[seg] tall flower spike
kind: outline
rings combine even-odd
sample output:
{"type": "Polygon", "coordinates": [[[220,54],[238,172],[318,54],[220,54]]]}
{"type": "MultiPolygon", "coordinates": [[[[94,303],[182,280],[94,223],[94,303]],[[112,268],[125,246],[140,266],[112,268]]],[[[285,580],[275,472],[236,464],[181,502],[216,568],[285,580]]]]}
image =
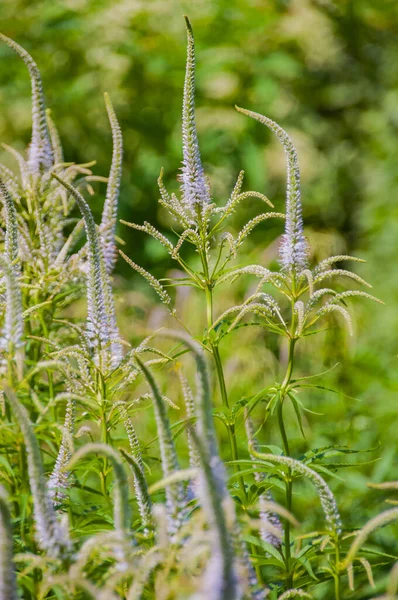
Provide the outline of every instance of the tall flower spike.
{"type": "Polygon", "coordinates": [[[142,524],[144,528],[144,533],[147,534],[153,529],[154,525],[152,511],[152,504],[148,489],[147,481],[144,473],[136,457],[130,455],[121,448],[121,453],[127,461],[132,469],[134,480],[134,484],[138,507],[142,521],[142,524]]]}
{"type": "Polygon", "coordinates": [[[241,597],[236,574],[236,564],[232,536],[230,530],[236,527],[235,515],[233,502],[227,491],[224,465],[219,457],[213,419],[210,381],[206,361],[202,350],[198,343],[185,334],[177,331],[168,330],[161,332],[162,336],[178,339],[192,352],[196,363],[197,373],[196,395],[195,399],[197,422],[197,431],[191,428],[190,434],[196,450],[200,465],[198,490],[199,498],[209,521],[212,541],[212,555],[208,563],[204,577],[202,589],[197,596],[198,600],[236,600],[241,597]]]}
{"type": "Polygon", "coordinates": [[[29,481],[33,498],[34,514],[36,529],[37,541],[41,549],[47,552],[50,556],[57,557],[61,555],[70,548],[69,540],[65,531],[57,520],[47,486],[38,443],[32,429],[28,414],[25,408],[17,399],[15,395],[10,389],[6,389],[6,394],[22,433],[27,451],[27,457],[29,481]]]}
{"type": "Polygon", "coordinates": [[[47,124],[54,156],[54,165],[60,164],[64,162],[64,157],[63,150],[60,137],[57,128],[53,119],[52,114],[50,109],[46,109],[47,124]]]}
{"type": "Polygon", "coordinates": [[[112,104],[108,94],[106,92],[104,95],[107,112],[112,131],[113,149],[111,168],[109,175],[107,188],[100,229],[101,233],[104,258],[107,273],[111,273],[115,265],[117,258],[117,253],[115,243],[115,233],[118,203],[121,177],[122,171],[123,149],[123,141],[121,129],[119,124],[112,104]]]}
{"type": "Polygon", "coordinates": [[[0,485],[0,600],[18,600],[18,596],[16,584],[15,570],[13,562],[13,555],[12,553],[13,543],[11,521],[6,494],[4,488],[0,485]]]}
{"type": "MultiPolygon", "coordinates": [[[[179,377],[183,396],[186,410],[187,419],[191,420],[195,418],[196,414],[195,408],[195,404],[192,391],[188,382],[188,381],[180,369],[179,372],[179,377]]],[[[198,467],[198,457],[189,429],[188,431],[188,444],[189,462],[191,467],[194,468],[198,467]]]]}
{"type": "Polygon", "coordinates": [[[75,188],[59,177],[56,173],[52,172],[53,177],[61,183],[75,199],[83,216],[88,244],[88,252],[89,266],[87,274],[87,300],[88,304],[87,333],[95,353],[96,359],[100,361],[103,367],[107,367],[111,364],[117,364],[121,357],[122,351],[118,340],[120,336],[117,327],[112,291],[106,271],[98,234],[94,219],[89,206],[85,199],[75,188]]]}
{"type": "Polygon", "coordinates": [[[4,331],[0,343],[0,348],[7,349],[11,355],[14,350],[19,348],[23,345],[22,341],[23,331],[23,311],[21,290],[19,281],[20,267],[18,263],[18,254],[19,250],[18,241],[18,236],[17,215],[14,202],[5,185],[0,177],[0,197],[4,205],[5,221],[6,225],[5,240],[5,250],[4,255],[0,256],[0,271],[2,271],[4,276],[6,289],[6,311],[4,331]]]}
{"type": "Polygon", "coordinates": [[[69,478],[70,474],[65,470],[65,466],[69,461],[72,455],[72,447],[74,430],[76,403],[75,398],[69,396],[67,400],[66,410],[62,438],[56,461],[48,483],[50,496],[55,504],[63,500],[65,496],[64,492],[69,486],[69,478]]]}
{"type": "Polygon", "coordinates": [[[34,175],[39,174],[41,169],[48,170],[53,164],[53,152],[47,123],[42,82],[39,70],[35,62],[28,52],[18,44],[3,34],[0,34],[0,38],[21,57],[28,69],[31,81],[32,93],[32,136],[28,154],[28,163],[29,169],[34,175]]]}
{"type": "Polygon", "coordinates": [[[128,461],[133,472],[134,482],[134,486],[139,510],[145,530],[152,526],[152,506],[144,471],[144,466],[139,442],[132,422],[129,416],[124,402],[121,401],[116,403],[125,427],[132,455],[130,457],[122,448],[121,451],[124,457],[128,461]]]}
{"type": "Polygon", "coordinates": [[[5,237],[5,255],[9,262],[9,263],[13,265],[13,270],[15,271],[15,263],[18,257],[18,237],[17,214],[13,200],[2,178],[0,176],[0,197],[4,205],[6,230],[5,237]]]}
{"type": "Polygon", "coordinates": [[[23,311],[21,290],[18,278],[9,261],[6,257],[0,255],[0,272],[3,272],[6,286],[6,311],[4,328],[0,342],[0,349],[7,349],[12,354],[14,349],[22,348],[23,344],[22,338],[23,336],[23,311]]]}
{"type": "MultiPolygon", "coordinates": [[[[200,593],[195,596],[198,600],[238,600],[241,596],[235,566],[234,550],[230,533],[228,529],[228,522],[231,516],[226,508],[226,499],[220,492],[220,484],[214,466],[214,459],[209,452],[209,448],[205,447],[204,439],[192,429],[191,434],[199,456],[200,464],[200,482],[199,489],[201,501],[210,525],[210,532],[212,543],[211,556],[208,562],[202,581],[200,593]]],[[[232,511],[233,507],[229,506],[232,511]]]]}
{"type": "Polygon", "coordinates": [[[308,255],[309,249],[307,240],[303,233],[303,226],[300,181],[300,172],[296,148],[286,131],[282,129],[279,125],[270,119],[258,113],[235,106],[238,111],[258,121],[270,129],[276,136],[284,148],[287,160],[287,181],[286,212],[285,233],[282,239],[280,250],[280,258],[282,266],[290,273],[294,274],[299,272],[306,268],[308,264],[308,255]]]}
{"type": "Polygon", "coordinates": [[[184,203],[189,209],[195,213],[197,209],[210,202],[210,191],[208,183],[206,179],[201,161],[199,146],[196,127],[195,112],[195,52],[193,32],[189,19],[185,17],[187,32],[187,53],[186,72],[184,84],[182,123],[183,155],[182,172],[179,178],[181,182],[181,189],[184,203]]]}

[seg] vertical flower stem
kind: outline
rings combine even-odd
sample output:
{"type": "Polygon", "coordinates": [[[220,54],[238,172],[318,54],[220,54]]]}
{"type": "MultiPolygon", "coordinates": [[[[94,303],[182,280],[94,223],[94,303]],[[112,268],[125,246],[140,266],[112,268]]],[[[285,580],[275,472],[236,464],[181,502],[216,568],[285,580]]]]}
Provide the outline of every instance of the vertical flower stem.
{"type": "MultiPolygon", "coordinates": [[[[200,254],[206,281],[204,286],[206,298],[206,305],[207,327],[209,334],[213,324],[213,300],[212,283],[206,253],[204,249],[200,254]]],[[[229,411],[229,403],[223,368],[218,346],[218,343],[209,336],[209,341],[216,369],[217,377],[223,406],[229,411]]],[[[228,420],[228,434],[231,450],[231,454],[233,461],[239,461],[239,456],[236,438],[235,425],[228,420]]],[[[247,494],[243,477],[244,476],[240,475],[238,481],[242,493],[243,499],[247,500],[247,494]]],[[[255,569],[257,579],[260,584],[264,583],[261,567],[256,564],[255,569]]],[[[251,552],[254,557],[258,555],[257,547],[251,544],[249,546],[251,552]]],[[[240,473],[241,469],[239,464],[235,463],[235,472],[240,473]]],[[[205,247],[205,240],[202,234],[202,239],[205,247]]]]}
{"type": "MultiPolygon", "coordinates": [[[[210,339],[210,344],[216,368],[217,377],[222,401],[223,405],[229,410],[229,403],[223,368],[218,346],[219,345],[210,339]]],[[[235,429],[235,424],[228,421],[228,433],[231,450],[231,454],[233,461],[238,461],[239,457],[235,429]]],[[[206,301],[207,323],[209,332],[213,323],[213,299],[211,286],[207,285],[205,289],[206,293],[206,301]]],[[[247,494],[243,477],[240,475],[238,479],[243,498],[247,500],[247,494]]],[[[263,583],[263,579],[261,567],[256,564],[255,569],[259,584],[263,583]]],[[[257,548],[253,545],[249,544],[250,550],[254,557],[258,555],[257,548]]],[[[241,468],[239,464],[235,464],[235,472],[240,474],[241,468]]]]}
{"type": "Polygon", "coordinates": [[[335,546],[335,573],[334,578],[335,596],[335,600],[340,600],[340,574],[339,572],[340,554],[339,540],[336,535],[335,546]]]}
{"type": "MultiPolygon", "coordinates": [[[[222,363],[219,351],[218,344],[212,339],[209,340],[216,369],[217,378],[219,386],[222,402],[225,408],[229,409],[229,403],[225,380],[222,363]]],[[[232,461],[237,461],[239,456],[235,432],[235,425],[228,421],[228,433],[231,450],[232,461]]],[[[209,284],[205,287],[206,294],[207,316],[208,329],[210,330],[213,322],[213,307],[212,290],[209,284]]],[[[244,498],[247,498],[243,477],[239,477],[239,484],[244,498]]],[[[236,472],[240,471],[240,465],[236,464],[235,467],[236,472]]]]}
{"type": "MultiPolygon", "coordinates": [[[[290,456],[290,451],[289,444],[283,417],[283,402],[287,395],[288,390],[292,375],[294,362],[294,351],[296,340],[294,336],[295,326],[294,310],[292,306],[292,321],[291,334],[289,338],[289,350],[287,370],[281,388],[277,411],[278,423],[283,444],[284,452],[286,456],[290,456]]],[[[287,574],[287,581],[286,588],[290,590],[293,586],[293,574],[290,567],[291,553],[290,521],[286,520],[284,532],[285,552],[285,562],[287,574]]],[[[293,486],[291,469],[289,467],[286,482],[286,508],[290,513],[292,508],[292,498],[293,486]]]]}
{"type": "MultiPolygon", "coordinates": [[[[107,444],[109,441],[107,422],[107,416],[106,412],[107,408],[106,389],[106,385],[103,378],[102,373],[98,373],[98,396],[100,407],[100,413],[101,443],[107,444]]],[[[100,473],[101,489],[103,495],[108,504],[112,506],[107,490],[108,459],[105,455],[102,459],[103,466],[100,473]]]]}
{"type": "MultiPolygon", "coordinates": [[[[55,397],[54,387],[53,376],[51,369],[46,370],[48,382],[49,398],[50,403],[52,404],[51,411],[53,421],[56,422],[56,414],[54,405],[52,403],[55,397]]],[[[39,313],[39,319],[41,324],[44,337],[49,338],[49,333],[48,328],[42,310],[39,313]]],[[[47,352],[51,349],[47,343],[45,346],[45,351],[47,352]]],[[[37,297],[37,303],[40,303],[39,297],[37,297]]],[[[51,315],[50,322],[52,321],[52,313],[51,315]]]]}

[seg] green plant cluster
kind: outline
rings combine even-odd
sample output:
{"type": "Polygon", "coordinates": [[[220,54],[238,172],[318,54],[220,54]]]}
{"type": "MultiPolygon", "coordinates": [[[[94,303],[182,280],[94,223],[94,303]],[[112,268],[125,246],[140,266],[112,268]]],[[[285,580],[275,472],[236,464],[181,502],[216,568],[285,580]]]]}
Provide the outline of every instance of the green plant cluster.
{"type": "Polygon", "coordinates": [[[245,190],[242,170],[226,202],[218,202],[202,163],[195,114],[195,47],[191,23],[186,19],[188,41],[182,117],[183,158],[179,192],[170,194],[159,176],[160,203],[171,224],[169,236],[148,222],[122,224],[147,234],[163,247],[177,267],[158,279],[120,250],[122,257],[157,292],[164,329],[146,323],[147,335],[132,347],[117,319],[113,275],[117,254],[116,225],[123,156],[123,135],[109,97],[104,97],[114,143],[108,179],[92,175],[92,163],[67,163],[53,119],[45,107],[41,76],[35,61],[21,46],[2,34],[1,39],[21,57],[29,71],[32,88],[32,138],[26,155],[7,147],[19,167],[18,175],[7,166],[0,166],[2,249],[0,261],[1,331],[0,600],[65,598],[132,599],[248,600],[297,598],[396,598],[398,583],[394,535],[377,538],[378,528],[394,529],[397,516],[394,481],[372,484],[374,489],[387,494],[392,507],[353,517],[344,503],[344,485],[332,491],[343,469],[356,466],[346,460],[358,450],[335,443],[310,448],[305,439],[310,420],[320,418],[309,407],[306,395],[334,393],[325,382],[329,373],[297,375],[297,362],[316,349],[316,341],[344,321],[350,334],[355,328],[347,304],[357,298],[381,302],[362,288],[371,286],[346,264],[363,260],[342,253],[318,260],[304,231],[298,154],[291,138],[276,122],[253,111],[237,107],[239,118],[250,117],[269,129],[285,154],[287,169],[286,207],[282,214],[263,193],[245,190]],[[258,225],[278,221],[278,234],[253,261],[241,250],[258,225]],[[223,349],[250,343],[256,374],[249,383],[250,371],[240,368],[236,379],[225,360],[223,349]],[[281,349],[275,378],[257,387],[257,372],[268,368],[263,356],[265,340],[267,350],[281,349]],[[88,199],[97,180],[107,182],[100,225],[96,224],[88,199]],[[255,202],[264,209],[249,217],[237,233],[229,224],[235,213],[255,202]],[[292,444],[290,410],[305,441],[292,444]],[[297,499],[304,497],[313,514],[296,514],[297,499]],[[268,245],[274,246],[278,261],[265,262],[268,245]],[[229,303],[234,285],[240,285],[237,302],[229,303]]]}

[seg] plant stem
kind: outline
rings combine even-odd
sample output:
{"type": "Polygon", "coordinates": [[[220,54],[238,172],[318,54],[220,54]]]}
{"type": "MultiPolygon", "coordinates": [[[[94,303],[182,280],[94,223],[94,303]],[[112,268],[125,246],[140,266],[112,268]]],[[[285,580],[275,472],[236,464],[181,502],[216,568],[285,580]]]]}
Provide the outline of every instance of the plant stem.
{"type": "MultiPolygon", "coordinates": [[[[107,408],[106,391],[106,386],[101,373],[97,376],[99,377],[98,386],[98,394],[100,406],[101,414],[101,443],[107,444],[109,440],[108,430],[107,423],[107,416],[106,412],[107,408]]],[[[106,456],[102,458],[103,462],[103,467],[100,474],[101,486],[101,490],[103,495],[107,502],[111,505],[109,496],[107,490],[107,482],[108,464],[108,460],[106,456]]]]}
{"type": "MultiPolygon", "coordinates": [[[[283,417],[283,404],[292,376],[294,361],[294,351],[296,339],[294,335],[295,322],[293,317],[292,322],[292,333],[289,339],[289,348],[288,363],[286,373],[281,388],[277,411],[278,423],[283,444],[285,456],[290,456],[290,451],[289,444],[283,417]]],[[[285,562],[287,574],[287,581],[286,588],[290,590],[293,586],[293,573],[290,568],[291,552],[290,522],[286,519],[284,532],[285,552],[285,562]]],[[[292,508],[292,498],[293,486],[291,469],[289,467],[286,482],[286,508],[290,513],[292,508]]]]}
{"type": "MultiPolygon", "coordinates": [[[[229,403],[223,368],[218,346],[218,344],[209,337],[209,341],[216,368],[217,377],[223,406],[229,411],[229,403]]],[[[209,334],[213,325],[213,301],[212,286],[209,280],[209,271],[207,261],[205,255],[202,255],[202,262],[207,280],[205,288],[207,325],[209,334]]],[[[227,427],[232,457],[233,461],[239,461],[239,456],[236,439],[235,424],[230,422],[228,418],[228,427],[227,427]]],[[[247,500],[247,494],[243,477],[240,475],[238,481],[244,499],[247,500]]],[[[255,570],[259,584],[263,584],[263,579],[261,567],[256,564],[255,570]]],[[[250,551],[254,556],[258,556],[257,548],[250,544],[250,551]]],[[[241,469],[239,464],[235,464],[235,472],[240,473],[241,469]]],[[[216,263],[218,263],[220,255],[216,263]]]]}
{"type": "MultiPolygon", "coordinates": [[[[218,344],[210,339],[210,344],[215,365],[220,392],[223,405],[229,410],[229,403],[222,363],[219,351],[218,344]]],[[[206,297],[206,303],[207,321],[208,329],[211,329],[213,322],[213,305],[212,290],[209,284],[205,287],[206,297]]],[[[237,461],[239,456],[235,432],[235,427],[234,423],[228,422],[228,433],[231,450],[232,461],[237,461]]],[[[239,484],[244,498],[247,498],[243,477],[239,477],[239,484]]],[[[240,465],[236,464],[235,467],[236,472],[241,472],[240,465]]]]}
{"type": "MultiPolygon", "coordinates": [[[[293,577],[290,571],[291,548],[290,529],[290,523],[287,519],[285,522],[284,534],[285,550],[285,563],[288,576],[287,585],[287,589],[291,589],[293,585],[293,577]]],[[[281,395],[278,405],[277,415],[278,413],[278,422],[283,443],[285,455],[290,457],[290,453],[288,441],[283,419],[283,400],[281,395]]],[[[292,506],[292,489],[291,470],[289,467],[288,472],[288,478],[286,482],[286,507],[289,512],[291,512],[292,506]]]]}
{"type": "Polygon", "coordinates": [[[338,537],[335,541],[335,573],[334,577],[335,591],[335,600],[340,600],[340,575],[339,571],[340,555],[339,540],[338,537]]]}

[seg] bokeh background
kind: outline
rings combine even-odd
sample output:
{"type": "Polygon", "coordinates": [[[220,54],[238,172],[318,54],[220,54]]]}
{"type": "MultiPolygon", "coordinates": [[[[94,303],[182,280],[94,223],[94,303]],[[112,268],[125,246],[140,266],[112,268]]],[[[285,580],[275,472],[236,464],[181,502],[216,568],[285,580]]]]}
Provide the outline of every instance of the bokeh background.
{"type": "MultiPolygon", "coordinates": [[[[310,416],[305,424],[307,440],[302,440],[291,416],[291,433],[296,451],[336,442],[369,451],[350,460],[367,464],[339,472],[342,479],[334,482],[344,512],[354,527],[383,508],[384,494],[366,489],[366,482],[397,478],[398,382],[398,3],[394,0],[196,0],[192,2],[164,0],[1,0],[1,30],[24,46],[33,55],[42,72],[48,107],[52,108],[64,145],[66,159],[81,162],[96,159],[95,173],[107,175],[111,154],[111,138],[102,94],[109,91],[124,132],[125,152],[120,217],[140,223],[147,219],[167,233],[169,224],[158,204],[157,178],[161,167],[165,168],[165,180],[170,189],[177,189],[176,177],[181,160],[181,106],[185,61],[184,12],[191,16],[197,45],[197,121],[203,158],[216,202],[226,201],[240,168],[246,171],[245,189],[255,189],[266,194],[280,211],[284,204],[285,164],[281,147],[264,128],[234,111],[234,103],[270,116],[288,130],[297,145],[302,172],[304,216],[315,259],[346,252],[367,259],[356,271],[373,283],[373,293],[385,302],[385,307],[356,300],[354,310],[354,338],[332,329],[304,344],[298,367],[305,374],[340,364],[322,379],[324,385],[339,388],[344,394],[315,390],[306,397],[307,405],[325,416],[310,416]]],[[[23,149],[30,137],[30,83],[24,64],[6,47],[0,46],[0,140],[23,149]]],[[[231,396],[236,400],[277,377],[277,359],[282,351],[271,339],[260,352],[248,339],[237,350],[232,343],[223,349],[229,375],[231,396]]],[[[155,327],[164,320],[148,288],[122,263],[115,278],[121,316],[131,340],[140,337],[143,322],[155,327]]],[[[159,277],[174,266],[162,248],[139,232],[119,226],[119,233],[126,243],[125,251],[136,261],[159,277]]],[[[246,246],[246,261],[272,262],[281,225],[266,223],[256,229],[246,246]]],[[[201,311],[199,301],[187,294],[179,302],[187,319],[193,321],[201,311]]],[[[238,211],[233,227],[237,228],[260,209],[254,200],[238,211]]],[[[105,189],[100,188],[90,204],[99,216],[105,189]]],[[[238,286],[220,299],[220,308],[244,292],[238,286]]],[[[380,531],[386,549],[392,551],[392,538],[380,531]]],[[[264,439],[278,440],[272,429],[264,433],[264,439]]],[[[309,507],[304,499],[298,510],[304,514],[309,507]]],[[[1,151],[3,161],[10,165],[10,158],[1,151]]]]}

